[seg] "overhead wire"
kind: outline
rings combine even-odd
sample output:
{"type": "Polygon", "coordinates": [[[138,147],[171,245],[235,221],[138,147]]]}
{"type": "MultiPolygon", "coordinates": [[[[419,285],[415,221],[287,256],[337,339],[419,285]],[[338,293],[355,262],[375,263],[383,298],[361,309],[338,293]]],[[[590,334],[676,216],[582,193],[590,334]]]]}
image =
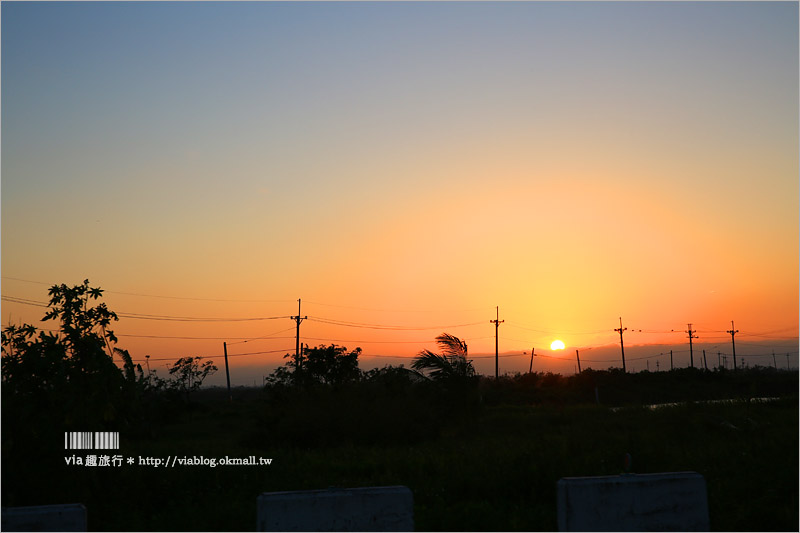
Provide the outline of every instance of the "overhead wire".
{"type": "Polygon", "coordinates": [[[476,322],[461,324],[437,326],[412,326],[390,325],[349,322],[326,318],[309,316],[308,321],[340,326],[346,327],[381,330],[408,331],[416,331],[442,329],[448,329],[473,326],[483,324],[483,322],[476,322]]]}
{"type": "MultiPolygon", "coordinates": [[[[347,321],[328,318],[311,316],[308,321],[342,327],[396,331],[412,331],[441,330],[482,325],[484,321],[457,324],[433,326],[416,326],[381,324],[347,321]]],[[[241,317],[200,317],[118,312],[117,316],[121,318],[158,321],[203,322],[243,322],[287,319],[291,316],[241,317]]],[[[263,336],[250,337],[210,336],[206,337],[133,334],[118,334],[119,337],[189,340],[233,340],[230,345],[265,340],[274,340],[294,338],[287,336],[277,337],[276,335],[293,330],[295,327],[288,327],[263,336]]],[[[332,340],[327,337],[303,337],[309,340],[331,342],[375,344],[424,344],[432,341],[400,340],[332,340]]],[[[275,302],[288,303],[290,300],[244,300],[177,297],[113,291],[103,291],[112,294],[124,294],[149,297],[204,301],[275,302]]],[[[564,331],[554,332],[530,327],[514,322],[506,322],[511,327],[544,334],[585,335],[607,333],[607,329],[587,331],[564,331]]],[[[762,332],[739,332],[741,337],[782,338],[786,337],[775,333],[793,331],[794,326],[762,332]]],[[[46,308],[51,307],[48,303],[30,299],[7,295],[2,295],[2,300],[12,303],[46,308]]],[[[629,333],[686,333],[679,329],[662,330],[636,329],[630,328],[629,333]]],[[[391,311],[335,305],[317,302],[307,302],[316,305],[385,312],[391,311]]],[[[272,350],[229,355],[229,357],[275,353],[289,350],[272,350]]],[[[379,354],[363,354],[367,357],[387,357],[401,359],[410,359],[416,356],[402,356],[379,354]]],[[[771,348],[796,348],[796,346],[773,346],[742,342],[744,346],[771,348]]],[[[656,355],[629,357],[629,361],[649,359],[666,356],[665,352],[656,355]]],[[[588,363],[617,363],[616,359],[583,359],[588,363]]],[[[558,361],[571,361],[571,357],[561,357],[544,354],[535,355],[558,361]]],[[[601,346],[611,346],[611,342],[580,348],[583,352],[601,346]]],[[[46,283],[3,276],[6,279],[46,285],[46,283]]],[[[705,340],[717,340],[727,338],[723,335],[704,336],[705,340]]],[[[723,330],[701,329],[698,333],[723,333],[723,330]]],[[[772,354],[742,354],[741,357],[764,357],[772,354]]],[[[502,337],[503,341],[518,342],[531,342],[526,340],[502,337]]],[[[527,354],[523,353],[517,354],[503,354],[498,357],[517,357],[527,354]]],[[[493,354],[472,357],[476,359],[494,358],[493,354]]],[[[464,340],[474,340],[491,338],[491,336],[469,338],[464,340]]],[[[673,353],[685,353],[690,350],[673,350],[673,353]]],[[[712,350],[718,348],[718,344],[706,349],[712,350]]]]}
{"type": "Polygon", "coordinates": [[[294,330],[294,327],[290,327],[288,328],[282,329],[272,333],[265,335],[257,337],[245,338],[244,340],[240,340],[236,342],[228,343],[229,345],[233,345],[243,343],[251,342],[261,340],[283,339],[286,338],[294,338],[294,336],[290,337],[274,337],[274,335],[294,330]]]}
{"type": "MultiPolygon", "coordinates": [[[[288,352],[293,351],[291,347],[286,349],[273,350],[234,354],[228,354],[228,357],[236,357],[256,355],[277,353],[284,352],[288,352]]],[[[154,361],[171,361],[177,359],[174,357],[151,357],[142,359],[142,358],[133,359],[131,360],[137,362],[154,361]]],[[[201,359],[207,359],[213,357],[218,357],[223,354],[214,354],[210,355],[192,356],[201,359]]]]}
{"type": "MultiPolygon", "coordinates": [[[[295,300],[276,300],[254,299],[237,299],[186,297],[148,294],[141,293],[118,291],[102,289],[102,293],[144,297],[166,299],[197,301],[222,302],[262,303],[290,303],[295,300]]],[[[7,276],[2,276],[3,279],[43,285],[52,287],[59,284],[54,284],[31,280],[7,276]]]]}
{"type": "MultiPolygon", "coordinates": [[[[120,311],[115,313],[118,317],[123,318],[145,320],[168,321],[199,322],[226,322],[255,321],[272,320],[290,318],[290,315],[263,317],[240,317],[236,318],[216,317],[196,317],[165,315],[155,315],[120,311]]],[[[48,308],[49,304],[43,302],[15,297],[6,295],[1,295],[2,300],[29,305],[48,308]]]]}

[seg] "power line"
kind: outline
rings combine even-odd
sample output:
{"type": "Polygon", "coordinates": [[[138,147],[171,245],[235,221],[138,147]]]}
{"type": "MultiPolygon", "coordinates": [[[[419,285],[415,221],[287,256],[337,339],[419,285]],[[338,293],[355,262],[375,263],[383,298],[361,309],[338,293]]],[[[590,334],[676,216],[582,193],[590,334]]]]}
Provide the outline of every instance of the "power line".
{"type": "Polygon", "coordinates": [[[522,329],[539,333],[555,335],[561,334],[566,335],[584,335],[597,334],[602,333],[608,331],[606,330],[580,331],[557,330],[545,330],[537,329],[526,326],[524,326],[514,322],[508,321],[508,325],[515,328],[522,329]]]}
{"type": "MultiPolygon", "coordinates": [[[[138,334],[127,334],[115,333],[115,337],[144,338],[163,339],[186,340],[215,340],[238,339],[246,339],[239,342],[245,342],[262,339],[266,340],[295,338],[294,336],[288,337],[270,337],[272,338],[262,337],[255,338],[245,337],[215,336],[200,337],[194,336],[178,336],[160,335],[138,334]]],[[[44,328],[37,328],[38,331],[53,333],[59,333],[61,330],[44,328]]],[[[228,343],[231,344],[239,344],[238,343],[228,343]]],[[[280,332],[287,331],[288,330],[283,330],[280,332]]],[[[7,325],[2,327],[8,327],[7,325]]],[[[290,330],[294,328],[289,328],[290,330]]]]}
{"type": "MultiPolygon", "coordinates": [[[[346,309],[375,312],[398,313],[428,313],[437,312],[436,310],[426,309],[420,309],[416,310],[410,309],[390,309],[372,308],[356,306],[351,306],[318,302],[307,300],[307,304],[316,305],[327,307],[346,309]]],[[[482,308],[475,308],[473,309],[449,310],[449,312],[473,312],[482,311],[482,308]]]]}
{"type": "MultiPolygon", "coordinates": [[[[235,357],[268,354],[285,352],[286,353],[290,352],[291,348],[285,349],[253,352],[236,354],[229,354],[228,357],[235,357]]],[[[153,358],[152,357],[148,359],[151,361],[171,361],[176,359],[175,357],[171,357],[153,358]]],[[[212,355],[192,356],[202,359],[209,359],[213,357],[217,357],[221,354],[212,355]]],[[[131,359],[137,362],[141,361],[145,361],[145,359],[131,359]]],[[[179,358],[183,356],[176,356],[179,358]]]]}
{"type": "MultiPolygon", "coordinates": [[[[429,344],[433,342],[429,339],[423,340],[382,340],[350,339],[337,339],[314,337],[305,336],[304,339],[319,341],[341,343],[352,343],[375,344],[429,344]]],[[[491,338],[489,335],[484,337],[479,337],[463,338],[464,341],[481,340],[491,338]]]]}
{"type": "Polygon", "coordinates": [[[231,337],[238,339],[245,339],[228,344],[232,345],[256,341],[261,340],[284,339],[291,338],[295,337],[272,337],[275,335],[286,332],[290,331],[295,328],[293,327],[282,329],[277,331],[263,336],[247,338],[237,337],[231,337]]]}
{"type": "Polygon", "coordinates": [[[284,319],[289,317],[285,316],[257,317],[226,318],[222,317],[190,317],[159,315],[151,315],[134,313],[118,312],[117,316],[121,318],[144,320],[167,321],[192,322],[235,322],[258,321],[284,319]]]}
{"type": "MultiPolygon", "coordinates": [[[[258,339],[249,339],[242,337],[201,337],[179,336],[169,336],[149,335],[127,334],[115,334],[115,336],[120,337],[143,338],[168,339],[185,340],[225,340],[233,338],[234,339],[248,339],[237,342],[231,343],[230,345],[247,342],[253,340],[260,340],[258,339]]],[[[289,339],[295,337],[272,337],[272,339],[289,339]]],[[[58,331],[56,330],[46,330],[49,331],[58,331]]]]}
{"type": "Polygon", "coordinates": [[[8,301],[8,302],[21,304],[45,308],[49,308],[49,305],[43,302],[39,302],[34,300],[30,300],[16,297],[3,295],[2,298],[3,301],[8,301]]]}
{"type": "MultiPolygon", "coordinates": [[[[419,331],[477,326],[482,322],[439,326],[412,326],[355,322],[312,316],[309,320],[336,326],[393,331],[419,331]]],[[[232,322],[269,320],[289,318],[296,319],[297,317],[276,316],[272,317],[242,317],[236,318],[181,316],[119,312],[117,316],[123,318],[160,321],[205,322],[232,322]]],[[[263,336],[251,337],[208,336],[128,334],[118,334],[119,337],[188,340],[237,340],[234,344],[267,340],[284,340],[292,337],[275,336],[294,328],[285,328],[263,336]]],[[[431,341],[401,340],[335,340],[340,343],[393,344],[423,344],[431,341]]],[[[14,296],[3,295],[2,300],[8,302],[45,308],[51,307],[48,303],[14,296]]],[[[498,333],[499,323],[496,323],[496,354],[496,376],[499,375],[499,357],[516,357],[514,354],[499,355],[499,337],[498,333]]],[[[773,334],[783,331],[788,331],[795,328],[783,328],[760,333],[740,333],[747,336],[770,338],[773,334]]],[[[508,324],[521,329],[544,333],[548,332],[512,323],[508,324]]],[[[561,332],[569,335],[602,333],[603,329],[592,332],[561,332]]],[[[602,360],[583,360],[588,363],[614,363],[614,359],[602,360]]],[[[660,355],[630,358],[629,360],[649,359],[664,356],[660,355]]],[[[244,355],[274,353],[269,351],[264,351],[245,354],[233,354],[232,357],[244,355]]],[[[585,351],[608,344],[597,344],[599,345],[579,347],[585,351]]],[[[629,330],[647,333],[666,332],[661,330],[629,330]]],[[[537,354],[555,361],[564,361],[559,357],[537,354]]],[[[310,340],[329,341],[331,339],[309,337],[310,340]]],[[[770,354],[751,354],[750,357],[763,357],[770,354]]],[[[503,339],[515,342],[530,342],[519,339],[508,339],[503,339]]],[[[691,336],[689,351],[693,365],[691,336]]],[[[415,356],[386,356],[411,359],[415,356]]],[[[795,346],[775,346],[772,348],[795,348],[795,346]]],[[[624,350],[621,331],[614,329],[621,335],[621,349],[624,350]]],[[[696,333],[689,323],[690,335],[696,333]]],[[[748,346],[758,347],[758,344],[742,343],[748,346]]],[[[492,357],[488,355],[474,357],[479,359],[492,357]]],[[[620,329],[628,332],[628,327],[623,329],[620,317],[620,329]]],[[[488,335],[473,339],[488,339],[488,335]]],[[[497,308],[497,321],[504,322],[499,320],[499,308],[497,308]]],[[[738,333],[738,330],[731,330],[726,333],[738,333]]],[[[678,354],[687,350],[676,350],[678,354]]],[[[623,358],[623,370],[626,362],[623,358]]],[[[42,329],[41,331],[58,331],[42,329]]],[[[783,338],[775,334],[775,338],[783,338]]],[[[366,353],[365,357],[373,357],[366,353]]],[[[772,347],[768,345],[763,348],[772,347]]]]}
{"type": "Polygon", "coordinates": [[[741,332],[740,337],[744,336],[745,337],[756,337],[767,338],[780,339],[784,339],[787,337],[784,335],[762,334],[754,333],[749,333],[741,332]]]}
{"type": "Polygon", "coordinates": [[[762,332],[758,334],[742,332],[742,335],[755,335],[764,336],[777,333],[788,331],[793,331],[797,329],[796,325],[773,330],[762,332]]]}
{"type": "MultiPolygon", "coordinates": [[[[234,299],[212,298],[186,297],[159,295],[131,292],[117,291],[102,289],[103,293],[143,297],[166,299],[198,301],[223,302],[263,303],[288,303],[292,300],[272,300],[250,299],[234,299]]],[[[1,277],[4,279],[49,286],[59,285],[49,283],[6,276],[1,277]]]]}
{"type": "Polygon", "coordinates": [[[763,344],[745,343],[740,341],[740,345],[749,346],[759,347],[764,348],[777,348],[781,349],[786,348],[796,348],[798,345],[781,345],[763,344]]]}
{"type": "MultiPolygon", "coordinates": [[[[114,312],[120,318],[124,318],[144,320],[169,321],[198,322],[226,322],[253,321],[274,320],[287,318],[287,316],[257,317],[228,318],[220,317],[195,317],[162,315],[157,315],[123,312],[114,312]]],[[[33,300],[29,300],[11,296],[2,295],[2,300],[40,307],[49,308],[49,304],[33,300]]]]}
{"type": "Polygon", "coordinates": [[[408,331],[416,331],[442,329],[448,329],[473,326],[481,324],[483,322],[476,322],[463,324],[436,326],[409,326],[391,325],[373,324],[350,322],[312,316],[307,318],[309,321],[341,326],[346,327],[383,330],[408,331]]]}

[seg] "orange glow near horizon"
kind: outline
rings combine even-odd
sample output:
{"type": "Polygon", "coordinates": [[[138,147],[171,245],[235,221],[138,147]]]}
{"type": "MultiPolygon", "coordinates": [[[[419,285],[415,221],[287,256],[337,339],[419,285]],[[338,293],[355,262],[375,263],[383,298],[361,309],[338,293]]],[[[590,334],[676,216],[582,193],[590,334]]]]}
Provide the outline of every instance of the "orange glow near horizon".
{"type": "Polygon", "coordinates": [[[537,346],[533,369],[573,372],[578,360],[607,368],[618,363],[620,316],[632,367],[666,351],[683,358],[687,324],[692,323],[704,348],[722,354],[732,342],[726,331],[734,319],[744,354],[770,341],[797,359],[799,242],[797,3],[720,3],[341,3],[323,4],[222,3],[210,5],[146,3],[81,5],[4,3],[2,225],[3,323],[38,322],[45,310],[12,300],[46,301],[48,284],[89,282],[106,290],[104,301],[123,317],[113,328],[135,359],[159,368],[187,354],[211,356],[221,369],[224,341],[233,366],[268,373],[295,350],[297,299],[302,298],[301,343],[362,347],[363,367],[406,364],[445,331],[466,340],[479,372],[493,373],[497,305],[501,372],[528,371],[530,349],[537,346]],[[546,350],[555,338],[567,338],[564,352],[546,350]],[[332,25],[316,12],[348,13],[332,25]],[[117,9],[136,11],[135,24],[124,23],[117,9]],[[108,43],[110,53],[94,53],[97,42],[108,43]]]}
{"type": "MultiPolygon", "coordinates": [[[[150,367],[163,375],[169,365],[183,355],[198,355],[214,359],[224,376],[223,341],[227,345],[234,383],[246,383],[241,374],[263,376],[285,362],[284,355],[295,353],[295,322],[288,317],[297,313],[297,301],[260,302],[181,301],[118,294],[109,289],[104,298],[112,310],[121,313],[138,313],[176,317],[215,318],[270,318],[266,320],[231,322],[185,322],[169,320],[139,320],[124,316],[112,328],[119,338],[118,346],[129,350],[135,360],[145,366],[145,355],[150,355],[150,367]]],[[[435,336],[445,331],[466,340],[477,369],[487,374],[492,372],[495,327],[489,322],[494,310],[490,307],[447,310],[431,306],[392,308],[387,300],[379,307],[362,307],[309,300],[303,300],[302,314],[309,318],[301,323],[301,341],[311,346],[334,343],[349,349],[362,348],[361,365],[363,369],[402,364],[409,366],[412,358],[423,349],[437,350],[435,336]]],[[[535,371],[571,372],[575,365],[574,350],[579,350],[584,368],[614,366],[619,348],[619,335],[613,331],[616,317],[599,320],[584,310],[570,321],[565,309],[554,309],[564,315],[557,320],[540,319],[538,313],[523,314],[516,305],[500,306],[500,337],[501,367],[505,372],[527,371],[529,346],[549,346],[554,355],[537,358],[534,364],[535,371]],[[556,332],[569,332],[571,339],[568,352],[548,340],[556,332]]],[[[646,321],[625,316],[625,347],[632,354],[638,349],[648,355],[684,349],[686,322],[660,322],[656,316],[646,321]]],[[[756,325],[737,316],[736,320],[738,353],[748,353],[754,343],[779,339],[797,339],[797,326],[789,322],[756,325]]],[[[695,347],[713,344],[726,354],[730,346],[730,320],[720,314],[692,322],[698,332],[695,347]]],[[[13,323],[30,322],[45,328],[53,328],[53,323],[37,323],[43,314],[43,309],[4,302],[4,310],[13,323]]],[[[24,285],[41,295],[30,299],[45,302],[46,287],[4,280],[4,294],[24,293],[24,285]]]]}

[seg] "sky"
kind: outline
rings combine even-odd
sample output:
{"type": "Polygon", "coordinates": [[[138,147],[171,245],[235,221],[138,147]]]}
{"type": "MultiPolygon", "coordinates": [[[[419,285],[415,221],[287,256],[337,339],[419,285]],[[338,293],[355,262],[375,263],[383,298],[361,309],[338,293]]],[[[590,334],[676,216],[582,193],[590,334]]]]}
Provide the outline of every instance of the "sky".
{"type": "Polygon", "coordinates": [[[414,2],[408,3],[336,2],[2,2],[2,32],[2,323],[40,323],[49,285],[84,281],[107,290],[104,299],[121,317],[114,330],[135,359],[160,368],[185,355],[207,355],[223,369],[222,342],[228,343],[234,385],[268,373],[294,350],[299,298],[302,343],[362,347],[361,368],[405,363],[444,331],[466,339],[479,371],[493,375],[496,319],[502,372],[528,371],[532,347],[539,370],[573,372],[576,348],[597,367],[616,366],[621,316],[626,347],[648,356],[675,348],[687,362],[688,325],[699,332],[697,342],[729,353],[731,321],[752,352],[771,342],[798,363],[798,7],[797,2],[414,2]],[[566,351],[549,351],[553,339],[564,340],[566,351]]]}

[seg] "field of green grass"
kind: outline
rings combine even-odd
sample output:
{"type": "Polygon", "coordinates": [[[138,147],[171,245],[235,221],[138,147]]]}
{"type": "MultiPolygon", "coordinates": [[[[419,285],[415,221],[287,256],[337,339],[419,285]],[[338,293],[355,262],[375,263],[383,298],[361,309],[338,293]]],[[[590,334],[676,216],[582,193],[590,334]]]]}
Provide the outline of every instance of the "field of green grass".
{"type": "Polygon", "coordinates": [[[562,477],[621,474],[625,453],[631,453],[634,473],[697,471],[706,478],[712,531],[798,531],[798,417],[797,374],[770,377],[776,388],[763,389],[739,375],[726,386],[723,381],[711,385],[720,397],[739,398],[727,403],[698,402],[654,409],[644,406],[652,400],[672,400],[673,393],[641,397],[642,379],[630,375],[615,390],[603,383],[598,394],[610,403],[593,404],[593,382],[571,396],[568,382],[526,383],[523,377],[497,384],[484,380],[474,394],[462,395],[429,387],[407,387],[376,384],[337,389],[273,392],[254,389],[235,389],[232,404],[223,389],[200,390],[188,405],[154,403],[151,424],[134,435],[122,434],[121,456],[128,457],[272,457],[271,466],[177,466],[170,468],[127,465],[117,468],[66,466],[57,444],[23,452],[3,439],[3,506],[80,502],[87,506],[91,530],[227,531],[254,530],[256,519],[256,498],[261,492],[346,487],[405,485],[413,491],[416,530],[556,530],[556,481],[562,477]],[[766,402],[745,399],[777,391],[782,399],[766,402]]]}

